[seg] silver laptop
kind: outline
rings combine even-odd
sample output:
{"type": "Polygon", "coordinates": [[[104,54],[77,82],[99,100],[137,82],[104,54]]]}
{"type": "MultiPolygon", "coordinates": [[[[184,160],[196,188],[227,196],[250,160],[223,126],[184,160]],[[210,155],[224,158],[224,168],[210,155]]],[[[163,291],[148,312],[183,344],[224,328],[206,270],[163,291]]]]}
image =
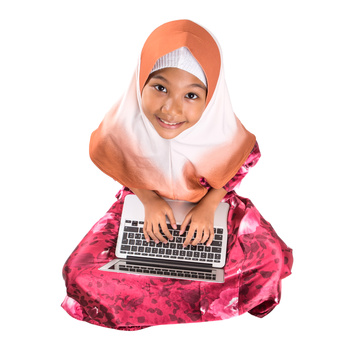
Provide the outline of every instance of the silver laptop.
{"type": "Polygon", "coordinates": [[[199,244],[195,246],[189,245],[184,248],[183,243],[187,234],[187,229],[183,235],[179,235],[180,226],[186,215],[195,204],[189,202],[165,199],[173,210],[177,225],[177,230],[173,229],[167,220],[168,229],[175,239],[165,244],[161,242],[157,244],[153,241],[147,242],[143,234],[144,216],[144,206],[137,196],[132,194],[126,196],[122,213],[116,249],[116,258],[105,265],[99,270],[114,272],[146,275],[150,276],[192,280],[224,283],[224,272],[223,268],[225,264],[227,241],[227,217],[230,205],[221,202],[215,211],[214,226],[215,237],[211,245],[199,244]]]}

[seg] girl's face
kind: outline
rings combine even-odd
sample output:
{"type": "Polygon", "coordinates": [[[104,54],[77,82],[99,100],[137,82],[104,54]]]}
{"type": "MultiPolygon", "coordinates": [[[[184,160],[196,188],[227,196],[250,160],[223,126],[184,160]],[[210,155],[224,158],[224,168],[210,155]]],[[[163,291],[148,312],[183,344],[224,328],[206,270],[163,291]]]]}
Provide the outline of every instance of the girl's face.
{"type": "Polygon", "coordinates": [[[166,68],[155,72],[150,75],[142,91],[142,108],[144,113],[161,137],[167,139],[172,139],[188,128],[196,124],[199,120],[205,108],[207,91],[205,85],[195,76],[183,70],[176,68],[166,68]]]}

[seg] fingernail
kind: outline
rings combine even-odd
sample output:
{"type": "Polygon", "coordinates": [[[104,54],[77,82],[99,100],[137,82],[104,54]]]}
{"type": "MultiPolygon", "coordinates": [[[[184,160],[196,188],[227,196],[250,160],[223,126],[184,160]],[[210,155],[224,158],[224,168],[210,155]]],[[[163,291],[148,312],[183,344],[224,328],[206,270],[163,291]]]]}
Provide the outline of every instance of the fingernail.
{"type": "Polygon", "coordinates": [[[177,229],[177,225],[175,223],[173,226],[174,229],[177,229]]]}

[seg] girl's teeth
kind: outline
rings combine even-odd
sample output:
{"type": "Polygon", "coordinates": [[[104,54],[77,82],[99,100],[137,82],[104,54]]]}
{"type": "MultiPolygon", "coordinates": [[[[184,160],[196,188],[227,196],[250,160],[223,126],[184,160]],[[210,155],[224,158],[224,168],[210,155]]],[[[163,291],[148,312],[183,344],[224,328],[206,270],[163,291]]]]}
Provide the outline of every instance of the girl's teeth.
{"type": "Polygon", "coordinates": [[[162,122],[168,125],[176,125],[180,123],[170,123],[165,121],[161,119],[160,119],[162,122]]]}

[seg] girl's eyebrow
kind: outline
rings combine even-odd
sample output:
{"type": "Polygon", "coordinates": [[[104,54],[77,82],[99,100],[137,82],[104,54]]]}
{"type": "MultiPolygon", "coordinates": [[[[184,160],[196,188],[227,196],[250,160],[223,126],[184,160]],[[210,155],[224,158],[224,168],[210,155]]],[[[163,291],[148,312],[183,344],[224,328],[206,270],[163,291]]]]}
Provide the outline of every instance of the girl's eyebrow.
{"type": "MultiPolygon", "coordinates": [[[[166,78],[159,74],[156,74],[149,79],[158,79],[162,80],[167,83],[169,83],[169,82],[166,78]]],[[[192,87],[198,87],[206,91],[206,87],[205,86],[198,83],[194,83],[187,86],[192,87]]]]}
{"type": "Polygon", "coordinates": [[[156,74],[149,79],[159,79],[164,81],[168,83],[169,81],[161,75],[160,74],[156,74]]]}
{"type": "Polygon", "coordinates": [[[194,87],[198,87],[206,91],[206,87],[203,85],[196,83],[194,83],[188,86],[194,87]]]}

